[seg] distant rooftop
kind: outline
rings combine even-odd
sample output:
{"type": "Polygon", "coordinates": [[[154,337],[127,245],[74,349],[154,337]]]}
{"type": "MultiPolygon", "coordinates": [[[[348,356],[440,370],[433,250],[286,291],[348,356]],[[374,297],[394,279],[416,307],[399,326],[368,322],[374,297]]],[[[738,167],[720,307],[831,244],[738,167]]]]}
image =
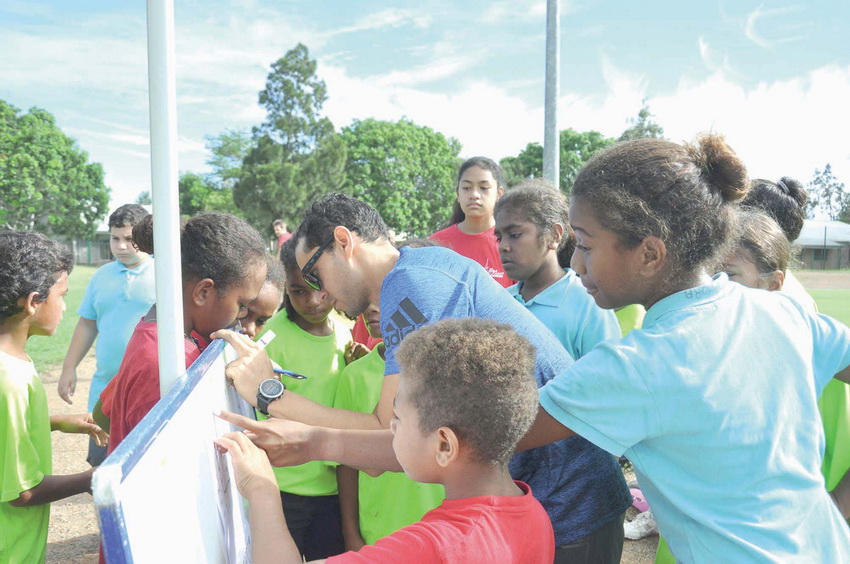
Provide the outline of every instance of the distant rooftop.
{"type": "Polygon", "coordinates": [[[804,247],[839,247],[850,245],[850,224],[840,221],[818,220],[805,220],[801,233],[795,244],[804,247]]]}

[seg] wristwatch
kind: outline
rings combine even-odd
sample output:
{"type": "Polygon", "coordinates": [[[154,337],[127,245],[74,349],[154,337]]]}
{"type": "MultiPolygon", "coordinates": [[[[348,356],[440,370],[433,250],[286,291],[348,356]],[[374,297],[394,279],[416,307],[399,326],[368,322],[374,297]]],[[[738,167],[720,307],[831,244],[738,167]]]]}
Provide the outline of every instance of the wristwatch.
{"type": "Polygon", "coordinates": [[[268,416],[268,405],[272,402],[282,397],[286,388],[284,384],[278,380],[270,378],[262,381],[258,389],[257,398],[257,409],[264,415],[268,416]]]}

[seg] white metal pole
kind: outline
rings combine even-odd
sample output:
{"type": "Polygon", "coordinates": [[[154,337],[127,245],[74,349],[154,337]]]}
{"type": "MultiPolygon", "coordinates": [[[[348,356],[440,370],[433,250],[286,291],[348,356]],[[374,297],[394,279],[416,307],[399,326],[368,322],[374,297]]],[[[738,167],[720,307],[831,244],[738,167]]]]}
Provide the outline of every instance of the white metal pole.
{"type": "Polygon", "coordinates": [[[174,41],[174,13],[172,0],[147,0],[148,63],[152,181],[152,200],[154,220],[154,244],[160,389],[163,396],[185,371],[184,326],[182,299],[179,204],[178,197],[177,130],[174,41]]]}
{"type": "Polygon", "coordinates": [[[547,0],[545,99],[545,112],[543,166],[543,177],[559,188],[559,161],[560,151],[557,110],[559,93],[559,58],[560,45],[559,14],[559,0],[547,0]]]}

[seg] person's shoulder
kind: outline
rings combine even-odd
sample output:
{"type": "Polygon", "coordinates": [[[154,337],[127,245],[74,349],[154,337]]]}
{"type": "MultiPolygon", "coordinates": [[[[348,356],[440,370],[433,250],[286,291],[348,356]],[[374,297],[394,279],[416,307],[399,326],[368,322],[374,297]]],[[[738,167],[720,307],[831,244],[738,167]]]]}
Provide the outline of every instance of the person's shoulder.
{"type": "Polygon", "coordinates": [[[431,240],[440,241],[450,239],[458,233],[459,231],[457,224],[453,224],[434,233],[428,238],[431,240]]]}
{"type": "Polygon", "coordinates": [[[15,393],[26,390],[33,380],[38,378],[36,369],[32,361],[17,358],[6,353],[0,351],[0,395],[15,393]]]}

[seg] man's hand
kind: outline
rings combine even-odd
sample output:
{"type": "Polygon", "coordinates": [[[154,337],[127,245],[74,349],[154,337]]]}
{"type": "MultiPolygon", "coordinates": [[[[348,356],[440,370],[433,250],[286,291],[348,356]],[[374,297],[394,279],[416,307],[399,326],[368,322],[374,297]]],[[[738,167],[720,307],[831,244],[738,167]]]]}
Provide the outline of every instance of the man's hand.
{"type": "Polygon", "coordinates": [[[57,430],[66,433],[87,434],[94,439],[97,445],[102,447],[107,445],[108,439],[108,434],[101,429],[94,421],[90,412],[85,414],[65,415],[55,415],[50,417],[51,426],[51,430],[57,430]]]}
{"type": "Polygon", "coordinates": [[[250,501],[255,495],[278,495],[279,488],[269,460],[265,452],[254,445],[244,433],[238,432],[231,432],[214,441],[219,447],[231,455],[235,474],[237,488],[240,494],[250,501]]]}
{"type": "Polygon", "coordinates": [[[63,369],[58,384],[58,395],[67,403],[72,405],[73,402],[72,398],[74,394],[77,381],[76,369],[69,368],[67,369],[63,369]]]}
{"type": "Polygon", "coordinates": [[[228,342],[238,354],[238,359],[228,364],[225,369],[226,378],[232,382],[240,396],[251,405],[256,406],[256,397],[259,386],[263,380],[275,377],[269,357],[263,350],[262,345],[252,340],[243,334],[224,329],[211,334],[212,339],[221,338],[228,342]]]}
{"type": "Polygon", "coordinates": [[[290,420],[271,418],[264,421],[258,421],[233,413],[223,411],[217,414],[220,418],[246,430],[244,435],[260,448],[265,451],[272,465],[276,467],[293,466],[316,460],[313,455],[317,446],[313,432],[316,428],[290,420]]]}

